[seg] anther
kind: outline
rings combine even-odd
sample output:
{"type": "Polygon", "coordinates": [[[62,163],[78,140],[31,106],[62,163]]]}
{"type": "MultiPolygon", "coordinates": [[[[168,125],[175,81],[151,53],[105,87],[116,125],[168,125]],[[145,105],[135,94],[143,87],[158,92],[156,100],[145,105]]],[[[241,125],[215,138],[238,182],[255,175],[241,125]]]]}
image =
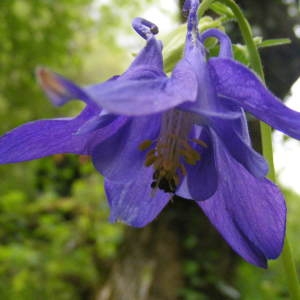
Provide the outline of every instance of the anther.
{"type": "Polygon", "coordinates": [[[204,141],[197,139],[192,139],[192,141],[201,146],[205,148],[208,148],[208,146],[204,141]]]}
{"type": "Polygon", "coordinates": [[[143,141],[141,144],[140,143],[138,147],[140,151],[143,151],[149,148],[153,143],[153,141],[151,140],[147,140],[143,141]]]}
{"type": "Polygon", "coordinates": [[[153,169],[152,179],[150,185],[154,192],[159,189],[167,193],[175,193],[177,188],[183,179],[187,174],[186,165],[196,165],[201,158],[201,153],[197,150],[199,144],[202,147],[207,147],[206,143],[197,139],[190,139],[189,136],[192,128],[193,120],[185,113],[179,112],[176,110],[172,110],[164,115],[162,122],[161,131],[157,139],[153,140],[145,140],[139,145],[139,149],[143,151],[147,150],[145,157],[144,165],[153,169]]]}
{"type": "Polygon", "coordinates": [[[151,154],[153,155],[147,155],[146,158],[144,165],[147,167],[150,166],[155,162],[156,158],[155,154],[151,154]]]}

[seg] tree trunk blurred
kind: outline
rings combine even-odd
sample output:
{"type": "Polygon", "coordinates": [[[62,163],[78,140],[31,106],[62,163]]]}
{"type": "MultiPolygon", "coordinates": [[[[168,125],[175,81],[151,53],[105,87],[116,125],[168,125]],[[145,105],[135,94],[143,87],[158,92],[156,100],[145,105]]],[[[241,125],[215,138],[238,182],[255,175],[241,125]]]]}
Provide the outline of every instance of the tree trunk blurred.
{"type": "Polygon", "coordinates": [[[111,274],[104,288],[98,296],[97,300],[108,300],[117,299],[121,300],[134,299],[144,300],[157,299],[176,299],[178,287],[182,286],[182,277],[180,271],[180,259],[178,241],[175,232],[170,231],[163,222],[155,222],[154,224],[143,229],[128,229],[125,237],[126,242],[120,252],[120,256],[113,266],[111,274]]]}
{"type": "Polygon", "coordinates": [[[234,299],[238,298],[238,293],[231,287],[234,267],[239,259],[232,251],[213,228],[196,204],[192,201],[176,198],[153,223],[142,229],[128,228],[118,260],[114,264],[105,286],[101,288],[96,298],[98,300],[163,300],[186,299],[187,295],[195,294],[206,296],[210,299],[234,299]]]}

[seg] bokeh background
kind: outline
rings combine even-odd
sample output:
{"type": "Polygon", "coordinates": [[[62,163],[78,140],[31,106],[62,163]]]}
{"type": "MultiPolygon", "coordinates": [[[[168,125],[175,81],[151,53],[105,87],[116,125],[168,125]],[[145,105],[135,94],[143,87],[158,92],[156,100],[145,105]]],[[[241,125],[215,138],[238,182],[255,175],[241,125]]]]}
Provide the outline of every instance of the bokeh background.
{"type": "MultiPolygon", "coordinates": [[[[157,220],[144,229],[135,229],[122,224],[108,224],[109,213],[102,185],[102,178],[93,168],[89,158],[69,155],[56,155],[35,161],[0,167],[0,299],[36,300],[81,300],[86,299],[109,300],[165,300],[244,299],[248,300],[289,299],[281,261],[271,262],[268,270],[262,270],[248,264],[234,254],[193,203],[177,199],[169,204],[157,220]]],[[[0,134],[18,125],[36,119],[77,115],[83,105],[78,102],[70,103],[59,109],[52,106],[37,85],[34,72],[37,65],[47,66],[81,84],[98,82],[124,71],[133,56],[144,43],[129,26],[135,16],[145,16],[156,22],[164,34],[183,21],[180,11],[181,4],[175,0],[162,1],[146,0],[59,0],[0,0],[0,134]]],[[[261,50],[268,85],[281,99],[288,95],[291,87],[300,74],[300,17],[295,0],[239,0],[240,4],[253,27],[255,35],[271,38],[289,37],[293,44],[271,48],[261,50]]],[[[300,222],[300,197],[294,190],[283,187],[288,203],[288,230],[298,270],[300,272],[300,250],[299,246],[300,222]]],[[[251,120],[251,131],[255,147],[260,150],[258,123],[251,120]]],[[[229,23],[227,29],[235,42],[242,42],[235,24],[229,23]]],[[[279,161],[285,165],[284,150],[279,161]]],[[[287,138],[281,139],[281,143],[289,142],[287,138]]]]}

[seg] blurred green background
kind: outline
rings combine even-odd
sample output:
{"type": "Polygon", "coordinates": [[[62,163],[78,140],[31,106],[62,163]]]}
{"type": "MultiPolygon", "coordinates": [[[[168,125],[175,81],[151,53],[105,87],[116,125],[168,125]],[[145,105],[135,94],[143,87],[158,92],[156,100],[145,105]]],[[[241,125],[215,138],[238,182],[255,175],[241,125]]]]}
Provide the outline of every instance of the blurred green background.
{"type": "MultiPolygon", "coordinates": [[[[268,270],[261,270],[244,262],[228,248],[195,205],[178,200],[171,204],[154,223],[143,229],[134,229],[121,224],[108,224],[109,213],[102,185],[102,177],[93,169],[89,158],[66,155],[58,155],[35,161],[0,167],[0,299],[19,299],[71,300],[82,299],[115,300],[232,299],[288,299],[284,275],[280,261],[272,262],[268,270]]],[[[131,19],[150,9],[156,2],[152,0],[132,1],[52,0],[0,0],[0,134],[22,123],[37,119],[75,115],[83,106],[75,101],[58,109],[50,104],[36,83],[34,72],[37,65],[44,65],[82,84],[98,82],[123,71],[143,42],[130,28],[131,19]]],[[[299,43],[291,30],[299,21],[298,12],[291,16],[289,12],[296,4],[292,1],[260,1],[267,7],[271,5],[270,15],[278,17],[275,11],[280,11],[284,24],[263,25],[256,3],[240,1],[258,33],[272,37],[291,37],[298,47],[299,43]]],[[[287,47],[284,52],[289,54],[289,62],[278,62],[278,52],[283,53],[281,48],[276,52],[264,52],[266,64],[273,58],[273,70],[266,66],[269,86],[275,85],[279,96],[285,95],[300,72],[299,64],[300,56],[293,47],[287,47]],[[283,63],[290,66],[289,76],[283,75],[287,68],[281,71],[283,63]],[[277,76],[282,78],[280,88],[276,80],[277,76]]],[[[288,228],[298,270],[300,266],[300,250],[298,246],[300,205],[299,195],[289,190],[285,190],[289,208],[288,228]]],[[[234,37],[235,26],[230,29],[234,37]]],[[[178,23],[180,18],[178,2],[178,23]]],[[[170,19],[170,12],[164,11],[170,19]]]]}

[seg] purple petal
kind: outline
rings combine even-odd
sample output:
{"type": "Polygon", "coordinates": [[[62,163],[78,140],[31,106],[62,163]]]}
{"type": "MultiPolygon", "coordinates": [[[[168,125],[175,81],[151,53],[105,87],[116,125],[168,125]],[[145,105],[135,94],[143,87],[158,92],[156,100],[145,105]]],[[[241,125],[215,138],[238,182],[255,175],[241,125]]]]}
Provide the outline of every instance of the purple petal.
{"type": "Polygon", "coordinates": [[[100,114],[96,115],[95,116],[91,118],[80,127],[76,133],[80,135],[88,133],[107,126],[117,119],[119,117],[116,115],[111,114],[104,110],[102,110],[100,114]]]}
{"type": "Polygon", "coordinates": [[[172,73],[166,92],[174,94],[179,98],[183,99],[177,104],[183,103],[183,101],[194,102],[197,100],[198,91],[199,85],[197,75],[193,69],[190,63],[186,59],[182,59],[184,60],[179,61],[175,67],[172,73]]]}
{"type": "Polygon", "coordinates": [[[40,84],[51,101],[56,105],[62,105],[73,99],[79,99],[92,106],[99,106],[99,102],[90,100],[89,95],[97,95],[99,91],[105,90],[105,86],[114,88],[125,83],[129,80],[146,80],[166,77],[165,76],[163,70],[162,53],[161,55],[162,44],[153,37],[147,41],[147,44],[133,62],[125,73],[120,76],[115,76],[105,82],[81,88],[66,78],[60,75],[43,68],[38,68],[36,73],[40,84]]]}
{"type": "Polygon", "coordinates": [[[263,156],[262,156],[254,150],[249,142],[249,136],[246,135],[247,127],[243,129],[243,126],[247,126],[247,123],[243,120],[244,116],[241,112],[240,114],[240,118],[231,120],[215,117],[215,116],[210,118],[210,122],[211,126],[219,136],[222,140],[230,154],[239,162],[253,175],[259,178],[262,178],[266,176],[268,172],[268,165],[263,156]]]}
{"type": "Polygon", "coordinates": [[[190,200],[194,200],[191,198],[193,198],[190,193],[187,183],[187,177],[184,177],[180,185],[176,191],[175,195],[176,194],[177,196],[190,200]]]}
{"type": "Polygon", "coordinates": [[[212,149],[212,145],[206,130],[202,130],[201,134],[197,138],[206,143],[208,148],[198,147],[197,151],[201,152],[201,159],[195,166],[187,165],[187,183],[188,189],[192,199],[196,201],[201,201],[206,199],[212,196],[216,191],[218,183],[218,175],[216,170],[214,157],[212,149]]]}
{"type": "Polygon", "coordinates": [[[217,192],[209,199],[198,203],[213,224],[232,248],[246,260],[251,263],[262,267],[266,267],[266,260],[275,258],[279,256],[282,250],[285,233],[286,209],[285,202],[281,193],[277,187],[267,179],[257,179],[250,174],[237,162],[229,155],[225,148],[216,135],[212,133],[215,146],[215,153],[219,174],[219,184],[217,192]]]}
{"type": "Polygon", "coordinates": [[[135,180],[128,183],[116,183],[105,179],[105,189],[111,211],[110,219],[112,222],[121,221],[129,225],[136,227],[143,227],[153,220],[162,210],[171,198],[171,195],[163,192],[159,190],[153,191],[151,187],[152,177],[153,171],[151,167],[142,167],[139,173],[135,180]]]}
{"type": "MultiPolygon", "coordinates": [[[[215,131],[223,141],[232,156],[249,170],[255,177],[265,177],[268,171],[268,165],[264,158],[251,147],[247,124],[244,114],[241,108],[230,108],[225,106],[223,102],[218,108],[219,111],[206,111],[201,108],[202,103],[201,102],[194,105],[187,105],[185,104],[180,108],[197,113],[199,117],[196,121],[201,125],[208,126],[214,129],[215,131]]],[[[219,102],[223,100],[219,100],[219,102]]]]}
{"type": "Polygon", "coordinates": [[[12,163],[31,160],[55,154],[62,153],[90,154],[95,145],[100,143],[120,128],[124,123],[122,117],[108,126],[88,134],[78,135],[75,134],[82,125],[94,115],[95,111],[91,107],[87,107],[80,115],[75,118],[70,118],[43,120],[27,123],[11,131],[0,137],[0,164],[12,163]]]}
{"type": "MultiPolygon", "coordinates": [[[[125,73],[121,75],[125,80],[133,76],[135,77],[135,73],[139,70],[152,70],[156,73],[160,75],[160,76],[164,74],[163,71],[162,45],[161,42],[156,40],[154,36],[148,40],[146,46],[142,50],[136,57],[128,69],[125,73]]],[[[147,77],[144,74],[142,78],[146,79],[153,78],[153,76],[147,77]]]]}
{"type": "Polygon", "coordinates": [[[127,182],[134,179],[143,166],[145,161],[146,151],[139,150],[139,145],[146,140],[153,140],[157,139],[159,133],[161,121],[161,115],[155,115],[153,116],[131,118],[124,127],[123,127],[114,135],[113,135],[102,143],[96,146],[92,153],[92,157],[95,168],[102,174],[109,179],[115,181],[127,182]]]}
{"type": "Polygon", "coordinates": [[[218,57],[231,58],[233,57],[232,50],[232,46],[231,41],[228,35],[225,33],[217,29],[213,28],[207,30],[200,35],[200,40],[203,44],[208,37],[214,37],[218,39],[220,44],[220,48],[218,57]]]}
{"type": "Polygon", "coordinates": [[[156,79],[123,80],[119,79],[113,82],[108,82],[101,85],[98,90],[94,89],[89,92],[90,97],[99,105],[112,113],[121,114],[132,116],[137,116],[161,112],[174,107],[188,101],[195,101],[197,96],[198,84],[197,78],[187,62],[181,61],[174,70],[171,78],[163,77],[161,76],[156,79]]]}
{"type": "Polygon", "coordinates": [[[279,99],[274,96],[264,85],[254,73],[244,66],[230,59],[213,58],[209,60],[211,76],[215,84],[218,95],[223,98],[224,101],[228,100],[242,107],[247,111],[266,123],[282,132],[295,138],[300,139],[300,113],[290,109],[281,103],[279,99]]]}

